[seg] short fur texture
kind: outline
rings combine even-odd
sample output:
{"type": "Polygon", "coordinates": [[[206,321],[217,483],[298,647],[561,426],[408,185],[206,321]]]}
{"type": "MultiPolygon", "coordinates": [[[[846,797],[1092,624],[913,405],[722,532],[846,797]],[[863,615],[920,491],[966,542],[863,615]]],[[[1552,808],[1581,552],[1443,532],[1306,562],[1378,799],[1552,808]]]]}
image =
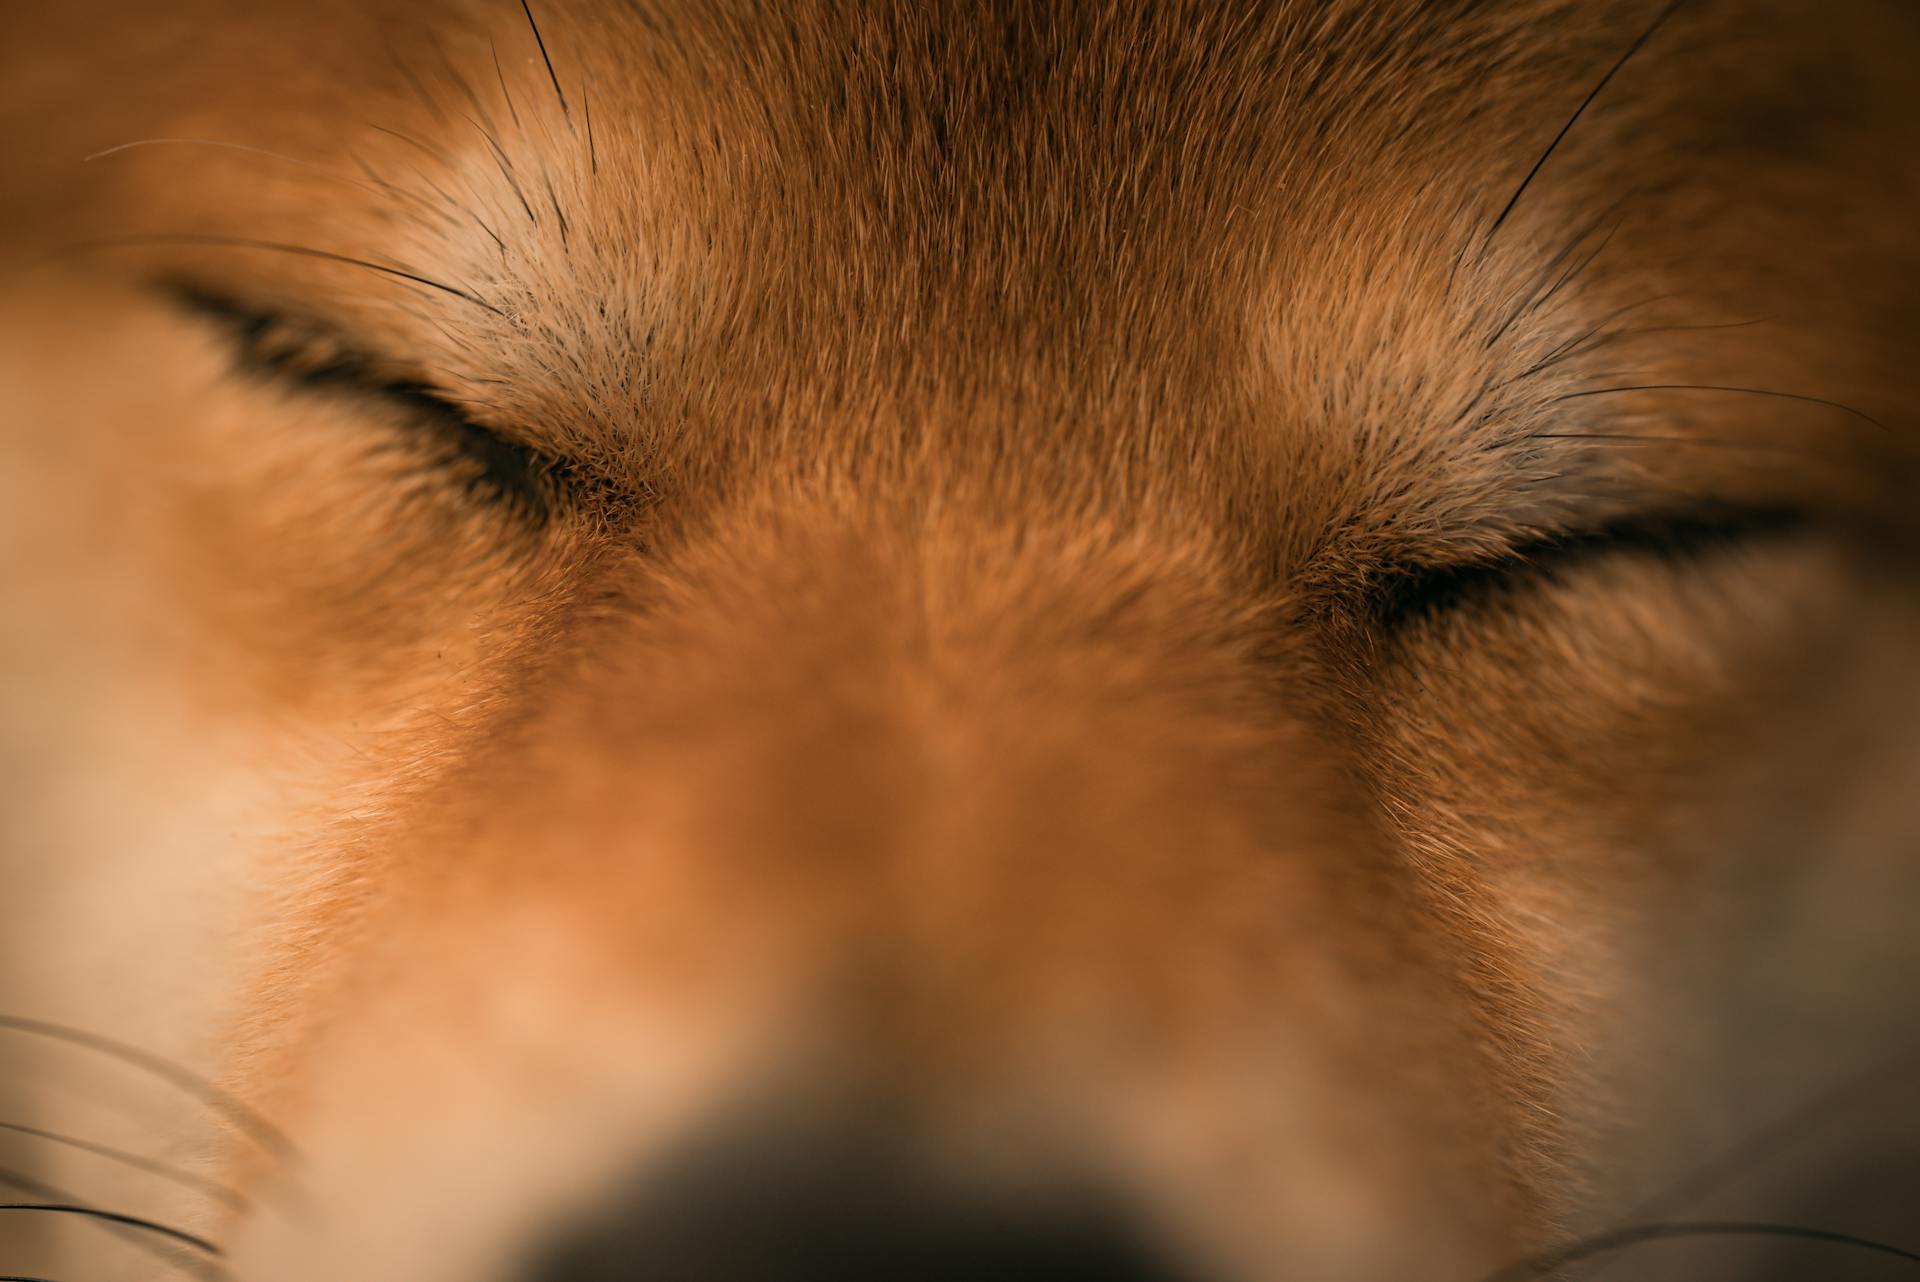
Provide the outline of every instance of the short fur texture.
{"type": "MultiPolygon", "coordinates": [[[[194,1066],[290,1137],[298,1162],[72,1045],[16,1029],[0,1052],[4,1166],[22,1201],[84,1202],[187,1226],[217,1242],[242,1282],[512,1279],[563,1226],[745,1117],[866,1133],[969,1188],[1093,1192],[1200,1279],[1462,1282],[1619,1223],[1766,1219],[1894,1240],[1905,1227],[1851,1182],[1905,1205],[1902,1101],[1863,1083],[1905,1060],[1920,765],[1915,506],[1915,16],[1900,2],[1287,0],[1272,4],[445,2],[86,4],[9,14],[0,48],[0,221],[1,756],[0,1010],[104,1032],[194,1066]],[[1806,1122],[1703,1183],[1674,1180],[1836,1086],[1870,1125],[1806,1122]],[[168,1158],[172,1182],[18,1127],[168,1158]]],[[[20,1213],[0,1222],[0,1273],[150,1277],[153,1236],[20,1213]]],[[[1631,1256],[1632,1277],[1838,1276],[1861,1255],[1742,1236],[1631,1256]]]]}

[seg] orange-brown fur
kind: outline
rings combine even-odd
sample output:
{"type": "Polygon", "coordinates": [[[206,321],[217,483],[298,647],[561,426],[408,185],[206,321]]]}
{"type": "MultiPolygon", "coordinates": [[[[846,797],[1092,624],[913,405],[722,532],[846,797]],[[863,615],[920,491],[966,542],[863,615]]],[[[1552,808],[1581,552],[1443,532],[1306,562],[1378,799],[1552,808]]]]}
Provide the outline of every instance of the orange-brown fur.
{"type": "MultiPolygon", "coordinates": [[[[1467,1279],[1607,1218],[1790,1102],[1888,1052],[1915,975],[1898,926],[1915,834],[1913,483],[1913,19],[1898,4],[1701,0],[1659,27],[1528,179],[1528,169],[1659,6],[1320,0],[1249,6],[542,3],[553,74],[513,4],[126,7],[104,1],[11,16],[0,62],[0,427],[6,432],[7,700],[6,1005],[153,1044],[215,1076],[293,1135],[326,1229],[124,1190],[223,1239],[247,1282],[340,1276],[478,1282],[611,1179],[761,1095],[897,1103],[946,1160],[1011,1180],[1087,1168],[1179,1249],[1229,1278],[1467,1279]],[[230,334],[173,299],[182,284],[345,337],[376,359],[365,381],[419,383],[482,429],[563,464],[542,518],[473,490],[393,399],[237,368],[230,334]],[[1791,511],[1795,525],[1679,556],[1629,547],[1557,560],[1428,612],[1381,605],[1396,575],[1500,559],[1549,535],[1698,510],[1791,511]]],[[[262,1197],[288,1177],[209,1118],[125,1128],[262,1197]]],[[[0,1223],[0,1270],[153,1267],[121,1242],[0,1223]]],[[[46,1046],[9,1046],[22,1116],[60,1114],[35,1077],[78,1071],[46,1046]]]]}

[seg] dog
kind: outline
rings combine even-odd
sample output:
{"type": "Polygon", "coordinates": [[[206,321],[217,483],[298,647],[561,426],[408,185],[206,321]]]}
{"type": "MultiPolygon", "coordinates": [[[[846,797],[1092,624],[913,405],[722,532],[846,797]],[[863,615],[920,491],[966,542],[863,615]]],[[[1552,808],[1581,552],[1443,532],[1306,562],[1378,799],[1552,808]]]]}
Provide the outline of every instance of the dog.
{"type": "Polygon", "coordinates": [[[1915,1258],[1911,912],[1920,839],[1920,525],[1916,525],[1916,14],[1897,0],[1277,0],[1262,4],[885,0],[344,0],[339,4],[14,5],[0,43],[0,490],[6,578],[0,924],[0,1273],[70,1280],[183,1276],[254,1282],[711,1282],[1003,1277],[1322,1282],[1905,1276],[1915,1258]]]}

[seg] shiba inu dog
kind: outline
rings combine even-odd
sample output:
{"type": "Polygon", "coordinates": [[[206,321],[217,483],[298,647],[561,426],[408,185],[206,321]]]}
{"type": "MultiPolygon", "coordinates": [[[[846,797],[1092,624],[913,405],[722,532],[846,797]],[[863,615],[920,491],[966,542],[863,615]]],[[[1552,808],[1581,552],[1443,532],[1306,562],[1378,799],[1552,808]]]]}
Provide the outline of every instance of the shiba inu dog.
{"type": "Polygon", "coordinates": [[[1323,1282],[1910,1276],[1920,1244],[1911,1083],[1920,794],[1915,11],[1898,0],[1274,0],[1270,3],[354,0],[334,3],[14,4],[0,35],[0,534],[6,608],[0,616],[0,1274],[70,1282],[182,1276],[253,1282],[807,1282],[908,1277],[1323,1282]]]}

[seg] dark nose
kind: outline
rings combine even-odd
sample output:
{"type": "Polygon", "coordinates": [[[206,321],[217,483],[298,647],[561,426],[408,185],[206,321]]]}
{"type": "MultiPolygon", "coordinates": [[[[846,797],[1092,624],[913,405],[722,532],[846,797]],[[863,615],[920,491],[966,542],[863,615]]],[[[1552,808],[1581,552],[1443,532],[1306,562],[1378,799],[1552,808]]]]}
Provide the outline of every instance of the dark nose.
{"type": "Polygon", "coordinates": [[[568,1229],[535,1257],[522,1282],[1072,1282],[1192,1282],[1106,1201],[1081,1193],[1040,1193],[1036,1181],[1019,1180],[1019,1189],[943,1179],[873,1139],[854,1145],[791,1135],[712,1144],[638,1183],[632,1193],[568,1229]]]}

